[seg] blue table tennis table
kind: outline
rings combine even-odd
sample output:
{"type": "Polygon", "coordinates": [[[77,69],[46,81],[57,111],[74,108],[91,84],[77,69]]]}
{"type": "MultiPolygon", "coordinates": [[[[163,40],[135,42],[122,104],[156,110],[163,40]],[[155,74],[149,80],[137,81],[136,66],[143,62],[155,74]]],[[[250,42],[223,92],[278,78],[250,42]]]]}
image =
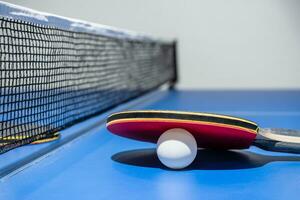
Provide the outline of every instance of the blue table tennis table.
{"type": "Polygon", "coordinates": [[[155,109],[196,111],[228,114],[249,119],[256,122],[262,127],[277,127],[295,129],[300,129],[300,91],[208,91],[186,90],[159,90],[143,96],[130,102],[119,106],[107,112],[62,131],[63,136],[60,140],[45,144],[24,146],[13,150],[0,156],[0,172],[1,176],[0,189],[0,199],[6,200],[15,199],[106,199],[252,199],[299,199],[300,193],[300,156],[292,154],[270,152],[259,149],[255,147],[245,150],[224,151],[222,152],[200,149],[194,163],[188,169],[177,171],[166,169],[159,162],[155,153],[155,145],[123,138],[110,134],[105,128],[105,119],[110,113],[122,110],[135,109],[155,109]]]}

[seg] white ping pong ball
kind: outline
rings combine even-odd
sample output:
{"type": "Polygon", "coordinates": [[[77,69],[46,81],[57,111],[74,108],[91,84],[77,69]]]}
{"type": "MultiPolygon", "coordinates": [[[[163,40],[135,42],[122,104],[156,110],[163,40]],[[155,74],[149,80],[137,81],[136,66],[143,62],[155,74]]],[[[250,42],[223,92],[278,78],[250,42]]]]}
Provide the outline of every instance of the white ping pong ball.
{"type": "Polygon", "coordinates": [[[166,166],[173,169],[181,169],[186,167],[190,165],[194,160],[197,154],[197,144],[195,139],[193,135],[187,131],[179,128],[174,128],[176,129],[171,129],[163,133],[159,138],[157,144],[157,149],[156,149],[159,160],[166,166]]]}

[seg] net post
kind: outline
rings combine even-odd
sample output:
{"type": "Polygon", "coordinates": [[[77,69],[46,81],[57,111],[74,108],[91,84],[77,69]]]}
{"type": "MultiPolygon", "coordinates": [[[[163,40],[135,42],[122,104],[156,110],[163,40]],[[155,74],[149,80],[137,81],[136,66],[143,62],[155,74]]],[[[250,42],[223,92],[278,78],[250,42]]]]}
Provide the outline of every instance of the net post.
{"type": "Polygon", "coordinates": [[[173,45],[173,62],[172,62],[174,70],[174,75],[172,79],[171,81],[170,79],[170,83],[169,88],[170,90],[174,90],[178,81],[178,57],[177,53],[178,41],[176,40],[174,40],[173,45]]]}

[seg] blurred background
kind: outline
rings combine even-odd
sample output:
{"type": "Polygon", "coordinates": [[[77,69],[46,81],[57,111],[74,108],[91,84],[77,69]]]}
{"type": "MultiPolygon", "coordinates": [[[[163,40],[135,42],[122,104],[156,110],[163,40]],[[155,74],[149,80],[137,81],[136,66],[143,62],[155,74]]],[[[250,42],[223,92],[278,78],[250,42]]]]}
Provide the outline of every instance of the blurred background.
{"type": "Polygon", "coordinates": [[[153,0],[149,1],[133,0],[122,1],[114,0],[53,0],[49,1],[33,0],[7,0],[7,2],[28,7],[42,11],[117,27],[151,34],[155,36],[179,39],[179,53],[180,81],[179,88],[222,89],[300,89],[300,0],[191,0],[187,1],[173,0],[153,0]]]}

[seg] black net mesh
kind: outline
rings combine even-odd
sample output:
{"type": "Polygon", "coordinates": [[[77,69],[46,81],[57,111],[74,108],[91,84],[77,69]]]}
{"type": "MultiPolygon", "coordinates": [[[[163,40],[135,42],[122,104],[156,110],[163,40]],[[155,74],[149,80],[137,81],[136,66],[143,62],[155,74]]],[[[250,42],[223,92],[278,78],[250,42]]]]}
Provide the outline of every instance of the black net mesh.
{"type": "Polygon", "coordinates": [[[176,78],[175,65],[174,44],[170,43],[145,40],[123,39],[88,33],[70,31],[2,17],[0,21],[0,82],[0,154],[15,147],[51,137],[56,132],[75,123],[100,113],[121,103],[136,97],[176,78]]]}

